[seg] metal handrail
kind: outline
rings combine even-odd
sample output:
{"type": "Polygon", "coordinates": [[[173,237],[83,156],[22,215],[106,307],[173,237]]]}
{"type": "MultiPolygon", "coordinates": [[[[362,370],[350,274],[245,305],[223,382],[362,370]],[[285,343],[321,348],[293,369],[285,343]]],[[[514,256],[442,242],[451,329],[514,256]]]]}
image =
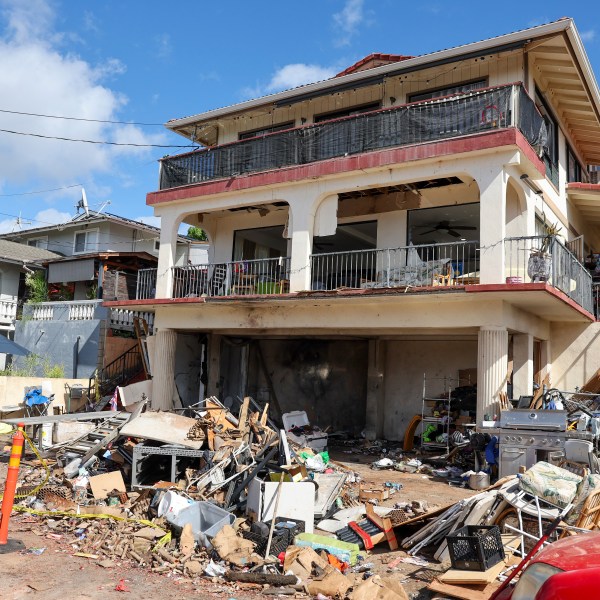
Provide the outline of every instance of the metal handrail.
{"type": "Polygon", "coordinates": [[[594,313],[594,306],[592,292],[592,276],[574,253],[569,250],[560,239],[555,236],[540,235],[542,236],[526,236],[506,238],[504,242],[505,254],[506,281],[511,283],[524,282],[544,282],[560,290],[590,313],[594,313]]]}
{"type": "Polygon", "coordinates": [[[425,244],[386,248],[314,254],[310,256],[311,278],[311,290],[331,290],[345,287],[366,289],[404,287],[452,286],[477,283],[479,279],[478,241],[461,241],[438,244],[425,244]]]}
{"type": "Polygon", "coordinates": [[[288,256],[266,259],[258,259],[231,261],[201,265],[190,265],[182,267],[172,267],[173,283],[172,298],[225,296],[234,295],[269,295],[286,293],[289,289],[289,276],[290,260],[288,256]]]}
{"type": "Polygon", "coordinates": [[[221,178],[303,164],[381,149],[429,142],[510,127],[518,127],[532,146],[543,147],[546,132],[544,120],[521,83],[472,91],[443,98],[391,107],[320,123],[307,125],[162,159],[159,185],[161,190],[221,178]]]}

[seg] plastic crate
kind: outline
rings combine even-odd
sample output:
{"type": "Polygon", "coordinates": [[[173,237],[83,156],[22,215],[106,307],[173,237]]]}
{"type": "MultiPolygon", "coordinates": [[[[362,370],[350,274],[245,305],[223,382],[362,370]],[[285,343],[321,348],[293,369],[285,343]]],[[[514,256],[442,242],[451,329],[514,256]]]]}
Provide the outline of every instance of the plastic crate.
{"type": "MultiPolygon", "coordinates": [[[[304,521],[283,517],[278,517],[275,521],[275,527],[269,552],[272,555],[277,556],[286,550],[288,546],[293,544],[295,536],[305,531],[305,526],[304,521]],[[293,528],[277,530],[277,524],[283,522],[292,522],[296,524],[293,528]]],[[[251,531],[246,531],[242,534],[245,539],[253,541],[256,545],[255,552],[260,555],[264,555],[268,541],[268,536],[264,536],[259,533],[255,533],[251,531]]],[[[265,524],[270,528],[271,520],[265,524]]]]}
{"type": "Polygon", "coordinates": [[[505,556],[499,526],[493,526],[464,526],[446,537],[452,568],[461,570],[476,571],[485,571],[503,560],[505,556]]]}

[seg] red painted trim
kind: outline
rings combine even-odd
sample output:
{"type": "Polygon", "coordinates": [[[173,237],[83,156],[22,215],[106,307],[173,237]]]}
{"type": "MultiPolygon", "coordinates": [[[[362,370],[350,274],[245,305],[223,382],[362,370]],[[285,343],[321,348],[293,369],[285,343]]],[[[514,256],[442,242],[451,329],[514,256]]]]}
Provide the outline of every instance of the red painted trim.
{"type": "Polygon", "coordinates": [[[600,192],[600,184],[585,183],[579,182],[573,182],[567,184],[567,191],[576,190],[593,191],[600,192]]]}
{"type": "Polygon", "coordinates": [[[545,166],[533,150],[523,135],[515,127],[500,130],[435,142],[382,150],[307,164],[201,183],[148,193],[146,203],[152,205],[229,192],[233,192],[262,186],[282,184],[347,172],[380,167],[427,159],[507,146],[517,146],[534,165],[541,175],[545,176],[545,166]]]}
{"type": "Polygon", "coordinates": [[[506,284],[481,284],[464,286],[467,293],[504,292],[515,292],[542,291],[546,292],[565,303],[585,317],[592,321],[596,320],[593,314],[590,313],[573,300],[562,291],[544,282],[538,283],[506,284]]]}

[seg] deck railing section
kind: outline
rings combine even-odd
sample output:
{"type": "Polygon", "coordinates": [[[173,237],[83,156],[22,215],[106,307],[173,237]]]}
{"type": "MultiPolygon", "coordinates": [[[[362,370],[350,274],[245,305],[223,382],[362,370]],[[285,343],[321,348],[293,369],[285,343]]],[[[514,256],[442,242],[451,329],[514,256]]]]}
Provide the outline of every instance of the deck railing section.
{"type": "Polygon", "coordinates": [[[479,283],[478,241],[463,241],[454,243],[408,246],[394,248],[315,254],[311,256],[311,290],[331,290],[343,288],[373,289],[377,288],[447,286],[474,284],[479,283]]]}
{"type": "Polygon", "coordinates": [[[547,144],[546,124],[534,103],[521,84],[512,84],[438,99],[407,104],[297,128],[162,159],[159,184],[161,190],[222,178],[298,165],[386,148],[417,144],[474,134],[509,127],[518,127],[531,145],[538,149],[547,144]]]}
{"type": "Polygon", "coordinates": [[[271,295],[289,292],[289,257],[278,257],[276,258],[233,261],[204,265],[190,265],[182,267],[173,267],[173,298],[254,295],[271,295]]]}
{"type": "Polygon", "coordinates": [[[151,299],[155,298],[156,292],[157,268],[148,268],[146,269],[139,269],[137,273],[136,294],[136,299],[151,299]]]}
{"type": "Polygon", "coordinates": [[[17,300],[0,300],[0,322],[5,323],[13,323],[16,318],[17,312],[17,300]]]}
{"type": "Polygon", "coordinates": [[[516,283],[545,282],[560,290],[585,309],[593,313],[594,307],[592,292],[592,277],[588,271],[572,252],[555,236],[528,236],[527,237],[507,238],[504,243],[505,253],[505,261],[506,283],[516,283]]]}

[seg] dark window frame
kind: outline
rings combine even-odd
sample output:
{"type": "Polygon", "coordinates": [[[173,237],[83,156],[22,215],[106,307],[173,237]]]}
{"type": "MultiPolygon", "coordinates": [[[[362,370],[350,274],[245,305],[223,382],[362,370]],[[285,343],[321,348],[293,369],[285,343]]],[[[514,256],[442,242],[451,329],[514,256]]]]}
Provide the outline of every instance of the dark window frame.
{"type": "Polygon", "coordinates": [[[241,141],[254,138],[263,136],[269,134],[294,128],[295,126],[295,121],[290,121],[277,125],[272,125],[267,127],[241,132],[238,133],[238,141],[241,141]]]}
{"type": "Polygon", "coordinates": [[[462,82],[451,86],[445,86],[425,91],[420,91],[408,94],[407,99],[408,103],[431,100],[442,97],[451,96],[456,94],[465,93],[489,87],[488,84],[488,78],[486,77],[462,82]]]}
{"type": "Polygon", "coordinates": [[[381,108],[382,104],[380,100],[378,101],[351,107],[339,110],[332,111],[324,113],[320,113],[313,116],[313,123],[319,123],[342,118],[379,110],[381,108]]]}
{"type": "Polygon", "coordinates": [[[579,161],[570,144],[567,141],[566,146],[566,171],[567,183],[576,182],[582,182],[584,170],[580,161],[579,161]]]}

